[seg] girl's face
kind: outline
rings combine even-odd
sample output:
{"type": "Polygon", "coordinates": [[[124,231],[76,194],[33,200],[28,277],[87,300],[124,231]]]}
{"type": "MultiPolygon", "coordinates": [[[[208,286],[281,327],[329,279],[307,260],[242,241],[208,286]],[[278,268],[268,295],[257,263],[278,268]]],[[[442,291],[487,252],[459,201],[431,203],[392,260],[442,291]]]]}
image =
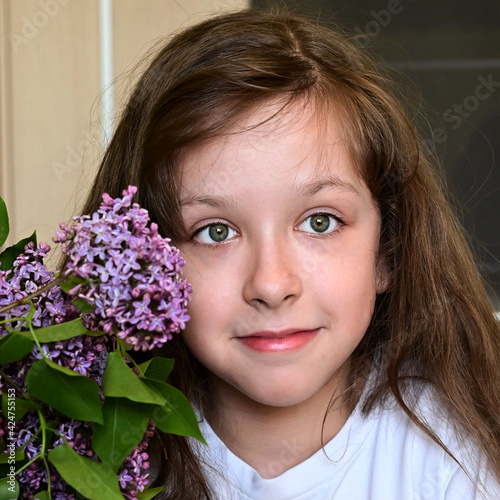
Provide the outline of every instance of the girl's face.
{"type": "Polygon", "coordinates": [[[250,401],[272,406],[292,406],[324,393],[322,412],[336,387],[344,385],[350,356],[364,335],[372,315],[376,293],[382,291],[383,273],[378,270],[379,213],[369,190],[357,174],[342,142],[340,128],[335,122],[321,123],[310,109],[298,105],[257,126],[277,108],[268,107],[265,113],[254,113],[229,130],[227,135],[191,152],[184,162],[180,178],[183,219],[191,239],[181,247],[186,261],[185,276],[194,286],[189,311],[191,318],[182,337],[195,357],[215,375],[215,395],[221,402],[250,401]]]}

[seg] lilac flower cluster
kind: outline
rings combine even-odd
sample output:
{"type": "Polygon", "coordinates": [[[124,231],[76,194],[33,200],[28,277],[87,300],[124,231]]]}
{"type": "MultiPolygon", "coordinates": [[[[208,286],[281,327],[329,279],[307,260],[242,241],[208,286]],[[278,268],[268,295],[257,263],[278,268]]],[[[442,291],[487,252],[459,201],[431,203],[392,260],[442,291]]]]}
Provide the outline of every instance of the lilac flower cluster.
{"type": "MultiPolygon", "coordinates": [[[[56,275],[43,264],[43,259],[47,256],[50,250],[50,246],[42,242],[37,249],[32,241],[26,247],[24,252],[15,260],[12,271],[0,271],[0,307],[5,306],[24,298],[40,289],[54,280],[56,275]]],[[[36,328],[57,324],[73,319],[78,315],[78,311],[71,303],[69,299],[62,291],[60,287],[50,287],[44,292],[36,296],[32,300],[35,310],[31,323],[36,328]]],[[[30,305],[24,304],[11,309],[0,315],[0,320],[25,317],[30,309],[30,305]]],[[[7,332],[4,325],[0,325],[0,337],[7,332]]],[[[14,322],[9,325],[13,328],[19,327],[19,322],[14,322]]]]}
{"type": "MultiPolygon", "coordinates": [[[[20,485],[20,498],[27,499],[33,499],[38,491],[47,486],[47,470],[41,459],[35,459],[39,455],[42,449],[42,444],[40,438],[40,420],[36,414],[29,413],[16,423],[15,434],[17,437],[16,444],[16,448],[23,449],[27,460],[33,460],[28,467],[16,474],[16,478],[20,485]]],[[[50,473],[52,498],[59,500],[74,500],[75,496],[68,489],[68,485],[62,479],[58,473],[51,466],[50,473]]],[[[8,433],[6,431],[7,425],[6,420],[0,415],[0,437],[8,433]]]]}
{"type": "Polygon", "coordinates": [[[148,461],[149,457],[147,450],[150,438],[154,435],[154,425],[150,422],[142,440],[126,458],[123,463],[118,474],[118,479],[122,493],[127,500],[136,500],[137,493],[142,491],[147,487],[149,474],[147,471],[150,465],[148,461]]]}
{"type": "MultiPolygon", "coordinates": [[[[100,387],[109,351],[116,349],[115,334],[139,351],[161,346],[183,327],[189,318],[186,311],[191,285],[181,278],[183,262],[178,250],[158,234],[158,227],[149,221],[149,214],[131,201],[137,189],[129,186],[121,198],[113,199],[105,194],[100,209],[91,216],[76,217],[71,229],[63,224],[54,241],[62,243],[68,261],[61,277],[47,269],[43,262],[51,247],[41,243],[37,249],[33,243],[28,244],[24,253],[17,258],[10,272],[0,271],[0,307],[16,305],[0,313],[0,338],[13,329],[28,330],[27,316],[32,311],[31,326],[41,328],[81,318],[88,330],[104,330],[108,335],[74,337],[56,342],[41,344],[41,353],[36,345],[26,357],[1,367],[0,394],[9,386],[16,388],[16,397],[24,397],[26,392],[26,376],[32,365],[39,359],[46,358],[96,381],[100,387]],[[62,289],[59,280],[66,276],[79,282],[68,294],[62,289]],[[74,305],[75,297],[85,300],[93,309],[86,315],[74,305]],[[29,298],[30,304],[20,303],[29,298]]],[[[22,498],[33,499],[40,490],[46,489],[50,478],[52,498],[74,500],[77,496],[52,465],[48,465],[40,456],[67,441],[77,453],[95,460],[99,460],[92,447],[92,423],[72,420],[41,402],[41,410],[27,413],[15,424],[16,448],[23,450],[29,463],[16,474],[22,498]],[[51,429],[43,443],[44,428],[51,429]],[[41,414],[48,425],[41,424],[41,414]]],[[[119,485],[125,499],[132,500],[148,486],[149,466],[148,444],[155,427],[151,422],[142,440],[126,458],[117,474],[119,485]]],[[[0,412],[0,442],[6,433],[7,422],[0,412]]]]}
{"type": "Polygon", "coordinates": [[[169,245],[170,240],[159,236],[157,225],[149,222],[148,212],[131,201],[138,188],[132,186],[123,191],[123,198],[113,199],[105,194],[99,210],[91,216],[76,216],[71,229],[63,224],[54,241],[63,243],[63,252],[69,257],[65,273],[80,277],[84,282],[71,291],[92,305],[94,314],[100,321],[100,327],[110,334],[115,334],[139,351],[161,346],[183,327],[189,318],[186,311],[191,286],[181,278],[183,261],[177,248],[169,245]]]}
{"type": "MultiPolygon", "coordinates": [[[[42,349],[45,356],[56,363],[95,380],[100,385],[101,379],[106,363],[108,351],[110,347],[110,340],[104,336],[98,337],[80,336],[65,340],[51,343],[42,344],[42,349]]],[[[26,376],[29,369],[35,362],[43,357],[36,346],[35,346],[30,354],[25,358],[19,362],[7,365],[2,368],[4,373],[19,387],[23,390],[26,390],[26,376]]],[[[5,381],[0,380],[0,391],[5,381]]]]}
{"type": "MultiPolygon", "coordinates": [[[[29,466],[17,474],[16,477],[21,486],[20,499],[34,499],[38,491],[47,488],[47,470],[41,458],[37,458],[42,450],[42,443],[40,437],[40,421],[37,415],[29,413],[17,423],[16,428],[17,441],[16,448],[23,448],[28,460],[35,459],[29,466]]],[[[149,455],[146,451],[149,440],[154,434],[154,426],[150,424],[141,443],[136,447],[125,460],[118,474],[118,479],[121,492],[126,500],[137,500],[136,495],[148,486],[149,455]]],[[[78,454],[97,460],[97,456],[91,447],[91,423],[59,418],[60,422],[55,424],[55,430],[52,442],[46,448],[46,452],[64,443],[64,438],[78,454]]],[[[75,495],[54,467],[50,466],[51,491],[53,500],[75,500],[75,495]]],[[[4,429],[5,424],[0,414],[0,436],[6,433],[4,429]]]]}
{"type": "MultiPolygon", "coordinates": [[[[25,455],[30,460],[34,459],[39,456],[42,450],[42,443],[40,437],[40,421],[37,415],[29,413],[18,422],[17,429],[17,448],[24,448],[25,455]]],[[[47,477],[47,470],[41,458],[37,458],[27,468],[18,473],[16,477],[20,485],[20,498],[29,499],[35,498],[37,492],[42,489],[47,487],[48,482],[47,477]]],[[[59,500],[75,500],[75,495],[68,491],[68,485],[61,477],[57,471],[51,465],[50,472],[51,488],[52,498],[59,500]]],[[[63,430],[66,424],[61,424],[56,428],[59,431],[63,430]]],[[[75,422],[76,427],[83,426],[82,422],[75,422]]]]}
{"type": "MultiPolygon", "coordinates": [[[[100,384],[111,340],[105,336],[96,337],[80,336],[57,342],[41,344],[44,355],[60,365],[88,376],[100,384]]],[[[31,243],[25,253],[15,261],[12,275],[7,282],[6,273],[0,274],[0,302],[9,304],[26,296],[54,280],[55,276],[43,264],[41,260],[48,252],[48,246],[42,244],[36,251],[31,243]]],[[[32,299],[35,310],[33,326],[42,327],[72,319],[78,314],[78,310],[70,304],[68,296],[56,285],[32,299]]],[[[94,453],[90,446],[90,436],[87,423],[71,420],[52,413],[51,409],[43,405],[45,418],[59,422],[55,427],[58,432],[65,436],[77,453],[92,457],[94,453]]],[[[15,433],[17,437],[16,448],[23,448],[28,461],[39,455],[42,449],[42,442],[40,432],[40,419],[36,413],[27,413],[16,425],[15,433]]],[[[20,498],[33,499],[39,490],[47,487],[47,469],[41,458],[33,461],[28,467],[17,474],[16,478],[20,485],[20,498]]],[[[42,355],[35,346],[30,354],[17,362],[2,366],[2,370],[8,379],[8,383],[0,377],[0,389],[14,382],[22,391],[26,391],[26,376],[29,369],[42,355]]],[[[61,500],[74,500],[75,496],[68,491],[68,485],[54,468],[50,465],[52,499],[61,500]]],[[[26,316],[30,306],[22,305],[6,311],[0,319],[15,318],[26,316]]],[[[56,432],[53,436],[56,440],[46,448],[46,452],[63,442],[56,432]]],[[[5,433],[6,422],[0,421],[0,436],[5,433]]],[[[23,329],[27,329],[26,325],[19,325],[23,329]]],[[[13,326],[21,321],[16,321],[13,326]]]]}
{"type": "MultiPolygon", "coordinates": [[[[31,241],[22,253],[14,262],[12,272],[0,271],[0,307],[11,304],[37,291],[55,281],[55,274],[46,267],[43,261],[50,251],[50,247],[42,242],[37,249],[31,241]]],[[[91,377],[99,383],[106,363],[108,339],[103,337],[92,338],[85,336],[41,345],[45,356],[63,366],[91,377]]],[[[60,286],[56,285],[48,288],[43,292],[30,299],[35,309],[31,322],[32,326],[36,328],[44,327],[75,319],[80,313],[71,303],[71,298],[61,290],[60,286]]],[[[43,356],[35,346],[33,351],[21,362],[9,364],[3,368],[5,374],[21,388],[25,389],[26,374],[31,365],[43,356]]],[[[30,304],[19,305],[0,314],[0,320],[5,320],[26,317],[30,309],[30,304]]],[[[27,325],[21,319],[7,323],[13,328],[27,329],[27,325]]],[[[0,337],[8,333],[4,325],[0,323],[0,337]]],[[[0,390],[5,382],[0,379],[0,390]]]]}
{"type": "MultiPolygon", "coordinates": [[[[108,350],[112,341],[108,336],[95,337],[81,336],[57,342],[44,344],[42,348],[46,357],[59,364],[94,379],[100,385],[106,362],[108,350]]],[[[53,437],[53,441],[46,446],[45,452],[48,453],[52,448],[64,444],[63,436],[78,454],[98,460],[91,446],[91,423],[66,418],[53,413],[51,409],[43,405],[45,418],[51,421],[56,431],[53,437]]],[[[143,490],[148,485],[148,457],[146,450],[148,441],[154,427],[150,426],[143,440],[126,459],[118,476],[120,487],[125,498],[133,500],[138,492],[143,490]]],[[[28,461],[39,455],[42,449],[42,442],[40,432],[40,421],[37,413],[28,413],[16,424],[15,433],[17,437],[16,448],[23,448],[28,461]]],[[[25,469],[16,475],[21,490],[20,499],[34,499],[38,490],[47,488],[47,470],[41,458],[35,460],[25,469]]],[[[29,369],[36,360],[40,359],[41,355],[36,347],[29,355],[19,362],[10,364],[2,367],[5,374],[23,390],[26,390],[26,375],[29,369]]],[[[69,486],[54,468],[50,465],[52,498],[59,500],[75,500],[75,495],[69,491],[69,486]]],[[[7,422],[0,416],[0,437],[6,434],[7,422]]]]}

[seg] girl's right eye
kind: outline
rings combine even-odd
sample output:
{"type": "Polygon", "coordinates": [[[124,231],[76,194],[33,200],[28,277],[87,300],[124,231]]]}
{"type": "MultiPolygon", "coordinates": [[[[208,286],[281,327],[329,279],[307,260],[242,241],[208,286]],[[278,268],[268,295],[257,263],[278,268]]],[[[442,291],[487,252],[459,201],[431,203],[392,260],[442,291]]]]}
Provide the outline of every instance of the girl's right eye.
{"type": "Polygon", "coordinates": [[[233,237],[237,234],[236,231],[231,228],[226,224],[218,222],[220,223],[216,223],[210,224],[197,230],[192,238],[204,244],[212,245],[223,242],[233,237]]]}

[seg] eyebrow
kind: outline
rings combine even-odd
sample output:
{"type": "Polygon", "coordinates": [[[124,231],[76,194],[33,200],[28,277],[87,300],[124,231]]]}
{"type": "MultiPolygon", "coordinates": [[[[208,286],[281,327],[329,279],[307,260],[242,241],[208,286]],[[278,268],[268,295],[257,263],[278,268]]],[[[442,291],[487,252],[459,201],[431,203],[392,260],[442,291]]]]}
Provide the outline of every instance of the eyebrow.
{"type": "Polygon", "coordinates": [[[220,206],[235,204],[235,200],[234,197],[215,196],[200,196],[195,193],[189,195],[181,200],[179,204],[183,207],[191,205],[202,204],[208,205],[214,207],[222,207],[220,206]]]}
{"type": "MultiPolygon", "coordinates": [[[[338,189],[352,192],[353,194],[360,195],[358,189],[351,183],[329,174],[327,177],[321,178],[303,185],[292,187],[291,192],[293,196],[307,197],[312,196],[325,189],[338,189]]],[[[180,203],[182,207],[199,204],[205,204],[216,208],[226,205],[236,205],[236,199],[232,196],[216,196],[200,195],[193,193],[182,199],[180,203]]]]}
{"type": "Polygon", "coordinates": [[[338,189],[351,192],[356,195],[360,195],[359,191],[355,186],[355,185],[334,175],[331,174],[325,177],[320,178],[312,182],[293,188],[292,191],[294,195],[305,197],[311,196],[325,189],[338,189]]]}

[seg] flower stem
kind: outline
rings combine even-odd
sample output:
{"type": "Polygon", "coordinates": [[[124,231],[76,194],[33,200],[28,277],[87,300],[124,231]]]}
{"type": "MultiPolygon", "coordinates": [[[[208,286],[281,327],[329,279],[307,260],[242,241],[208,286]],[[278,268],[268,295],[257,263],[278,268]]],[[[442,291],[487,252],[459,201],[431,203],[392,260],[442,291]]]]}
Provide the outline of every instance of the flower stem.
{"type": "Polygon", "coordinates": [[[0,374],[2,378],[3,379],[11,386],[15,389],[26,398],[28,397],[24,390],[20,387],[0,368],[0,374]]]}
{"type": "Polygon", "coordinates": [[[47,359],[47,357],[44,352],[34,331],[31,320],[35,311],[35,307],[33,303],[30,301],[31,308],[30,312],[26,318],[30,332],[37,347],[42,357],[42,358],[47,359]]]}
{"type": "Polygon", "coordinates": [[[124,359],[127,358],[138,371],[140,376],[143,376],[144,374],[141,370],[138,365],[135,361],[132,356],[128,354],[127,350],[125,348],[125,341],[121,339],[117,338],[117,350],[124,359]]]}
{"type": "Polygon", "coordinates": [[[33,457],[30,461],[25,464],[20,468],[16,471],[16,475],[20,474],[22,471],[29,467],[32,463],[41,458],[41,453],[38,453],[37,455],[33,457]]]}
{"type": "MultiPolygon", "coordinates": [[[[0,325],[18,321],[23,321],[27,318],[23,317],[17,317],[15,318],[5,319],[1,321],[0,320],[0,325]]],[[[19,327],[15,329],[17,330],[10,329],[9,330],[7,326],[6,328],[7,328],[9,332],[18,330],[21,328],[19,327]]]]}
{"type": "Polygon", "coordinates": [[[7,305],[0,307],[0,315],[7,311],[18,306],[30,303],[31,299],[45,292],[50,289],[54,286],[62,281],[64,277],[61,275],[56,278],[52,281],[44,285],[38,289],[34,292],[22,298],[7,305]]]}
{"type": "Polygon", "coordinates": [[[47,487],[49,499],[50,500],[52,499],[51,492],[51,474],[49,465],[47,460],[46,453],[46,447],[47,443],[46,438],[46,434],[47,426],[45,420],[41,411],[39,409],[38,413],[40,421],[42,433],[42,442],[41,457],[46,469],[47,473],[47,481],[48,489],[47,487]]]}
{"type": "MultiPolygon", "coordinates": [[[[17,475],[30,466],[32,463],[41,458],[41,452],[40,452],[31,459],[20,468],[16,471],[16,475],[17,475]]],[[[36,433],[32,435],[30,439],[23,444],[19,449],[23,450],[32,442],[36,439],[41,430],[40,427],[36,432],[36,433]]]]}

